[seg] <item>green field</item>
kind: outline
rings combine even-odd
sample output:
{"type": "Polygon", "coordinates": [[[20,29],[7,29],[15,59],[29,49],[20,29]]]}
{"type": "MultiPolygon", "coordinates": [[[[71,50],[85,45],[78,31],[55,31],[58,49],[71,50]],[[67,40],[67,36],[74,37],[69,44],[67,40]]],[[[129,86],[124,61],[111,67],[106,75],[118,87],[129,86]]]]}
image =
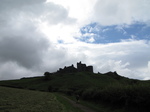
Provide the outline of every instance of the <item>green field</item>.
{"type": "Polygon", "coordinates": [[[56,98],[53,94],[44,92],[38,92],[29,90],[25,90],[10,88],[0,87],[0,112],[51,112],[65,112],[65,110],[62,104],[58,102],[56,98]]]}

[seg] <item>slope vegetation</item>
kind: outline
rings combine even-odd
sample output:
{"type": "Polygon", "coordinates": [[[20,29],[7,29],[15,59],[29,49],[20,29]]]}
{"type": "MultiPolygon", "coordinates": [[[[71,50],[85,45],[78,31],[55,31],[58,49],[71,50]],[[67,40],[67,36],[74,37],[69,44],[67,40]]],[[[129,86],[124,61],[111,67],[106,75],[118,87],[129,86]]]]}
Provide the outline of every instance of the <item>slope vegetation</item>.
{"type": "Polygon", "coordinates": [[[54,92],[62,92],[68,95],[76,95],[76,94],[80,95],[80,98],[97,103],[102,103],[118,108],[125,108],[129,112],[129,110],[138,110],[145,111],[145,112],[150,110],[150,107],[148,106],[150,102],[150,81],[142,81],[138,80],[130,79],[120,76],[116,73],[114,72],[110,72],[103,74],[97,74],[85,72],[78,72],[76,73],[57,73],[49,74],[45,76],[42,77],[24,78],[17,80],[1,81],[0,84],[2,86],[6,86],[11,87],[28,89],[45,91],[54,92]]]}
{"type": "Polygon", "coordinates": [[[40,92],[28,90],[15,89],[13,88],[0,87],[0,112],[65,112],[65,107],[56,99],[55,95],[48,93],[44,92],[40,92]]]}

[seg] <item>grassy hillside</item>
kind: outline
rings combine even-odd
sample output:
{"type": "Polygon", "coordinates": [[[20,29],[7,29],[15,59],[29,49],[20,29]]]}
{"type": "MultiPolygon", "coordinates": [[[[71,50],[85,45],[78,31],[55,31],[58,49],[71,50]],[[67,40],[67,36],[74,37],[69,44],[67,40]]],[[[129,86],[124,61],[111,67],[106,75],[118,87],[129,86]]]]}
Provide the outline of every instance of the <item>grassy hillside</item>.
{"type": "Polygon", "coordinates": [[[122,77],[115,73],[109,72],[105,74],[97,74],[85,72],[81,72],[79,73],[73,73],[59,74],[57,73],[53,74],[49,74],[48,78],[43,76],[43,77],[23,78],[19,80],[0,81],[0,85],[4,86],[29,89],[45,91],[56,92],[62,92],[67,94],[68,95],[72,95],[79,94],[82,99],[85,100],[91,101],[97,103],[104,103],[110,105],[114,107],[120,108],[124,107],[125,109],[129,109],[134,108],[138,110],[141,110],[146,109],[143,111],[150,110],[149,106],[148,106],[150,102],[150,81],[142,81],[130,79],[123,77],[122,77]]]}
{"type": "Polygon", "coordinates": [[[23,78],[19,80],[16,80],[0,81],[0,85],[12,87],[21,88],[25,88],[39,90],[48,91],[48,88],[51,87],[52,91],[59,91],[67,89],[75,91],[77,90],[93,88],[93,87],[98,88],[105,88],[107,86],[114,84],[122,84],[129,83],[133,82],[131,81],[126,78],[120,78],[119,80],[114,78],[114,77],[109,76],[109,74],[96,74],[84,72],[80,72],[82,73],[76,73],[60,74],[56,74],[50,75],[50,76],[49,80],[45,80],[43,75],[43,77],[24,78],[23,78]]]}
{"type": "Polygon", "coordinates": [[[65,109],[61,103],[57,101],[56,97],[52,94],[48,93],[40,92],[25,90],[23,90],[11,88],[0,87],[0,112],[31,112],[35,111],[36,112],[50,112],[48,111],[55,112],[65,112],[65,109]]]}
{"type": "Polygon", "coordinates": [[[56,96],[55,94],[46,92],[33,91],[29,90],[18,89],[12,88],[0,87],[0,112],[83,112],[77,108],[76,108],[73,106],[62,97],[58,95],[56,96]]]}

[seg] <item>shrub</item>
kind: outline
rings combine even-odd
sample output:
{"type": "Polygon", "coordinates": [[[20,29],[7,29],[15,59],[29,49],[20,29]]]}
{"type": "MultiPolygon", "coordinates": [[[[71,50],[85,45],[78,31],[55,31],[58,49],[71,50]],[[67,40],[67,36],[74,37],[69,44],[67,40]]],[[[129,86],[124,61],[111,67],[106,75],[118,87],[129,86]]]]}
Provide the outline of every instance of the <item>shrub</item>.
{"type": "Polygon", "coordinates": [[[135,108],[141,110],[147,108],[145,109],[150,110],[149,103],[150,105],[150,87],[145,85],[123,85],[120,84],[116,85],[111,85],[102,89],[97,88],[97,89],[92,88],[84,90],[82,94],[82,98],[85,100],[89,100],[97,102],[103,102],[107,104],[109,104],[115,107],[135,108]]]}
{"type": "Polygon", "coordinates": [[[51,76],[50,78],[51,73],[47,72],[45,72],[44,75],[44,80],[47,80],[45,81],[50,80],[51,76]]]}

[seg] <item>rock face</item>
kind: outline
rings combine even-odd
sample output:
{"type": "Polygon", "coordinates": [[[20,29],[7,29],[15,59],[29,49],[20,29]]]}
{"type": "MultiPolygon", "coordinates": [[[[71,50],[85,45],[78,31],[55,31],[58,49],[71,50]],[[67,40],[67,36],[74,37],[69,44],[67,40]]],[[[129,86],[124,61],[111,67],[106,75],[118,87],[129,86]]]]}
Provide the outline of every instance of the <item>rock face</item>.
{"type": "Polygon", "coordinates": [[[77,62],[77,67],[76,69],[72,63],[72,65],[67,67],[65,66],[63,69],[61,68],[56,72],[60,73],[68,73],[81,72],[89,72],[93,73],[93,66],[86,66],[86,64],[82,64],[81,61],[78,63],[77,62]]]}

